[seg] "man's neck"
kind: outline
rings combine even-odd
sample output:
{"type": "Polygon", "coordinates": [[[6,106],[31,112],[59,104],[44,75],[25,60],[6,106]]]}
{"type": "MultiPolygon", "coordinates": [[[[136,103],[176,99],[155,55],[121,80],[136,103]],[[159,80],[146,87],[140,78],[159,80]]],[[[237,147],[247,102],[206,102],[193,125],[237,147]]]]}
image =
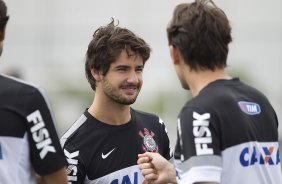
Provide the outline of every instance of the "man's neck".
{"type": "Polygon", "coordinates": [[[227,80],[233,79],[232,78],[232,77],[226,73],[224,69],[217,69],[214,71],[209,70],[201,71],[192,71],[188,74],[190,75],[186,77],[186,81],[188,82],[192,96],[194,97],[198,95],[200,91],[210,83],[220,79],[227,80]]]}
{"type": "Polygon", "coordinates": [[[100,121],[107,124],[114,125],[121,125],[129,122],[131,118],[130,107],[129,105],[124,105],[111,102],[106,102],[102,100],[99,100],[99,98],[94,99],[94,100],[91,106],[89,107],[88,112],[94,117],[100,121]]]}

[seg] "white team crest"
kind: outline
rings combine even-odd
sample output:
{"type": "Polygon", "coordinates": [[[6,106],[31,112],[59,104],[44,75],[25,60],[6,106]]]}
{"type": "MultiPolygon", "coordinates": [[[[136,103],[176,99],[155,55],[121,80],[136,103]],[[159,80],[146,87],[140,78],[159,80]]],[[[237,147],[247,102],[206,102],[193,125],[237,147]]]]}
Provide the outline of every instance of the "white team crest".
{"type": "Polygon", "coordinates": [[[143,143],[142,147],[145,152],[147,151],[152,152],[158,152],[158,146],[155,141],[153,137],[155,136],[154,132],[151,131],[151,133],[148,129],[144,128],[144,132],[140,131],[139,130],[139,134],[143,139],[143,143]]]}

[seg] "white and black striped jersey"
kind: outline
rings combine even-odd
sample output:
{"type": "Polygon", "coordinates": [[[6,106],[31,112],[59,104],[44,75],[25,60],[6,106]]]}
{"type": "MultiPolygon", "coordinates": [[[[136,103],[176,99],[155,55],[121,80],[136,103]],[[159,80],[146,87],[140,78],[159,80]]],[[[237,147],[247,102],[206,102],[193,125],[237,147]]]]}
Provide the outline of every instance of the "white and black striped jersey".
{"type": "Polygon", "coordinates": [[[53,122],[49,108],[41,92],[35,87],[22,82],[14,78],[0,75],[0,148],[0,184],[35,184],[35,178],[34,171],[41,175],[49,174],[64,167],[67,163],[62,150],[53,122]]]}
{"type": "Polygon", "coordinates": [[[218,80],[211,83],[201,90],[199,94],[185,105],[181,111],[178,118],[178,138],[175,150],[175,158],[181,160],[177,166],[179,173],[179,179],[180,183],[189,183],[210,181],[225,184],[281,184],[281,170],[278,139],[278,121],[275,112],[266,97],[259,91],[243,83],[238,78],[230,80],[218,80]]]}
{"type": "Polygon", "coordinates": [[[86,110],[83,115],[79,118],[63,136],[61,139],[61,143],[68,162],[68,181],[72,184],[94,184],[98,183],[103,184],[142,184],[144,179],[137,165],[138,154],[148,151],[153,152],[158,152],[166,158],[171,159],[168,135],[163,121],[155,115],[131,109],[131,119],[128,123],[121,125],[111,125],[101,122],[95,118],[86,110]]]}

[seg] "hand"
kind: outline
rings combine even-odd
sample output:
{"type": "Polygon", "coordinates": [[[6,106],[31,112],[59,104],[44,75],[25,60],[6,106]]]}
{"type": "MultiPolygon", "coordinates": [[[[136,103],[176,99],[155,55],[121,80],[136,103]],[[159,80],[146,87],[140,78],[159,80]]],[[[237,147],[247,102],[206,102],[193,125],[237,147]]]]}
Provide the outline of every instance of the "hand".
{"type": "Polygon", "coordinates": [[[138,155],[139,159],[138,159],[137,163],[142,174],[147,180],[153,182],[154,184],[173,183],[177,183],[176,180],[176,172],[174,167],[173,164],[172,164],[159,154],[158,153],[146,152],[146,153],[138,155]]]}

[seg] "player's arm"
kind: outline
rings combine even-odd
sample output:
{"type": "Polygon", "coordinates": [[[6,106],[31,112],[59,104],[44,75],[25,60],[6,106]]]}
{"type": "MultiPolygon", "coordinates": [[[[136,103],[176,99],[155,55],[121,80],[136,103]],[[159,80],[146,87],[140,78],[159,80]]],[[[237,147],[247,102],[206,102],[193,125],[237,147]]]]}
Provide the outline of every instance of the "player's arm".
{"type": "Polygon", "coordinates": [[[49,107],[48,102],[43,93],[39,89],[35,88],[31,88],[24,94],[23,103],[21,104],[27,104],[25,108],[21,108],[25,110],[29,140],[29,144],[31,152],[31,161],[34,171],[40,175],[43,181],[53,181],[47,183],[64,183],[67,179],[66,171],[65,167],[67,164],[64,154],[59,141],[51,111],[49,107]]]}
{"type": "MultiPolygon", "coordinates": [[[[146,153],[137,155],[139,158],[137,162],[142,174],[146,179],[146,180],[151,181],[155,184],[164,184],[162,183],[178,184],[176,177],[176,171],[174,165],[167,160],[159,154],[157,153],[146,152],[146,153]]],[[[211,182],[197,182],[193,184],[217,184],[219,183],[211,182]]],[[[180,183],[181,184],[183,182],[179,181],[180,183]]]]}
{"type": "Polygon", "coordinates": [[[167,183],[177,184],[176,177],[176,171],[173,164],[171,163],[163,157],[158,153],[149,152],[145,152],[147,153],[137,155],[139,158],[137,162],[139,168],[142,174],[148,181],[152,181],[154,184],[158,184],[167,183]]]}
{"type": "Polygon", "coordinates": [[[66,169],[65,167],[51,174],[42,176],[38,176],[37,179],[37,184],[67,184],[67,178],[66,169]]]}

